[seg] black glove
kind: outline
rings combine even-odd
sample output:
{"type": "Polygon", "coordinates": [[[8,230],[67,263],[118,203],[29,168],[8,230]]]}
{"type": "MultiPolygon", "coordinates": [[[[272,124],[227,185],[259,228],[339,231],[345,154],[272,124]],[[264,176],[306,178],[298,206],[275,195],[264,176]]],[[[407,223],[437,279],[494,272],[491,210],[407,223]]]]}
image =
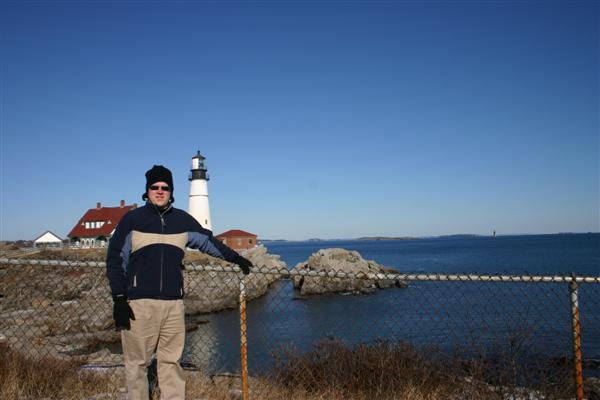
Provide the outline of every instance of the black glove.
{"type": "Polygon", "coordinates": [[[253,266],[251,262],[245,258],[239,255],[238,255],[234,261],[233,262],[239,266],[245,275],[249,274],[250,270],[253,266]]]}
{"type": "Polygon", "coordinates": [[[116,330],[130,330],[130,319],[135,321],[135,316],[132,310],[127,301],[127,297],[123,295],[114,297],[113,310],[113,317],[115,324],[116,330]]]}

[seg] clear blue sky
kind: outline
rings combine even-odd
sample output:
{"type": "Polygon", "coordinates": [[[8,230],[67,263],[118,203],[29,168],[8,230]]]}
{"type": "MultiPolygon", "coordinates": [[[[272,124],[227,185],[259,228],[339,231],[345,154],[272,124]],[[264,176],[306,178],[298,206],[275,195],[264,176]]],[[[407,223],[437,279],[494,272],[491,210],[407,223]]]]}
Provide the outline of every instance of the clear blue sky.
{"type": "Polygon", "coordinates": [[[33,239],[48,229],[64,238],[83,213],[98,202],[113,207],[122,199],[140,204],[145,171],[154,164],[164,164],[174,173],[176,206],[187,210],[188,170],[197,148],[208,158],[210,202],[215,233],[237,227],[270,239],[349,238],[367,235],[421,236],[461,233],[539,233],[599,231],[600,1],[493,1],[365,2],[360,1],[150,2],[5,1],[0,5],[1,53],[1,240],[33,239]]]}

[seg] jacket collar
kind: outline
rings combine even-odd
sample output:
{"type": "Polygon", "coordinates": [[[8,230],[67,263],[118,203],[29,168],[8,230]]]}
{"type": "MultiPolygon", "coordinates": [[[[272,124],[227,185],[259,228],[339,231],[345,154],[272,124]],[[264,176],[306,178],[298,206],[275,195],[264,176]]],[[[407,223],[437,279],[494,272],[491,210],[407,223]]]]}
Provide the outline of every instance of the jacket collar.
{"type": "Polygon", "coordinates": [[[168,205],[165,209],[161,210],[156,206],[149,201],[146,201],[146,203],[145,207],[151,212],[158,215],[164,215],[171,212],[173,209],[172,205],[170,202],[168,205]]]}

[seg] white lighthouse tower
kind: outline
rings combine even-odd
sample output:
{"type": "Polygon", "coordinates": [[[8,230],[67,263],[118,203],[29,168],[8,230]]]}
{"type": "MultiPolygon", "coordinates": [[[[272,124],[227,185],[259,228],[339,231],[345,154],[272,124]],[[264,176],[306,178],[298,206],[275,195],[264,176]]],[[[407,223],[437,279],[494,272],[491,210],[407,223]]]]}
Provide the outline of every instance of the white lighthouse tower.
{"type": "Polygon", "coordinates": [[[208,192],[207,184],[209,179],[205,162],[205,158],[198,152],[192,159],[192,167],[189,179],[191,183],[190,186],[189,203],[188,212],[206,229],[212,230],[212,224],[210,214],[208,192]]]}

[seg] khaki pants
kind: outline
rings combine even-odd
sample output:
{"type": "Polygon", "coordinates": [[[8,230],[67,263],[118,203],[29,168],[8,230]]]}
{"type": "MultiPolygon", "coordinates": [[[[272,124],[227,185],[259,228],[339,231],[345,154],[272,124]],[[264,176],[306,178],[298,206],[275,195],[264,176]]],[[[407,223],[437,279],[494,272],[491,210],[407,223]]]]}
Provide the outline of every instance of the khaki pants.
{"type": "Polygon", "coordinates": [[[128,301],[135,316],[135,320],[131,320],[131,330],[121,330],[124,357],[126,378],[129,400],[149,400],[148,391],[147,368],[150,363],[152,356],[156,351],[158,379],[161,395],[161,400],[183,400],[185,396],[185,377],[179,362],[184,349],[185,329],[183,300],[165,300],[141,299],[128,301]]]}

